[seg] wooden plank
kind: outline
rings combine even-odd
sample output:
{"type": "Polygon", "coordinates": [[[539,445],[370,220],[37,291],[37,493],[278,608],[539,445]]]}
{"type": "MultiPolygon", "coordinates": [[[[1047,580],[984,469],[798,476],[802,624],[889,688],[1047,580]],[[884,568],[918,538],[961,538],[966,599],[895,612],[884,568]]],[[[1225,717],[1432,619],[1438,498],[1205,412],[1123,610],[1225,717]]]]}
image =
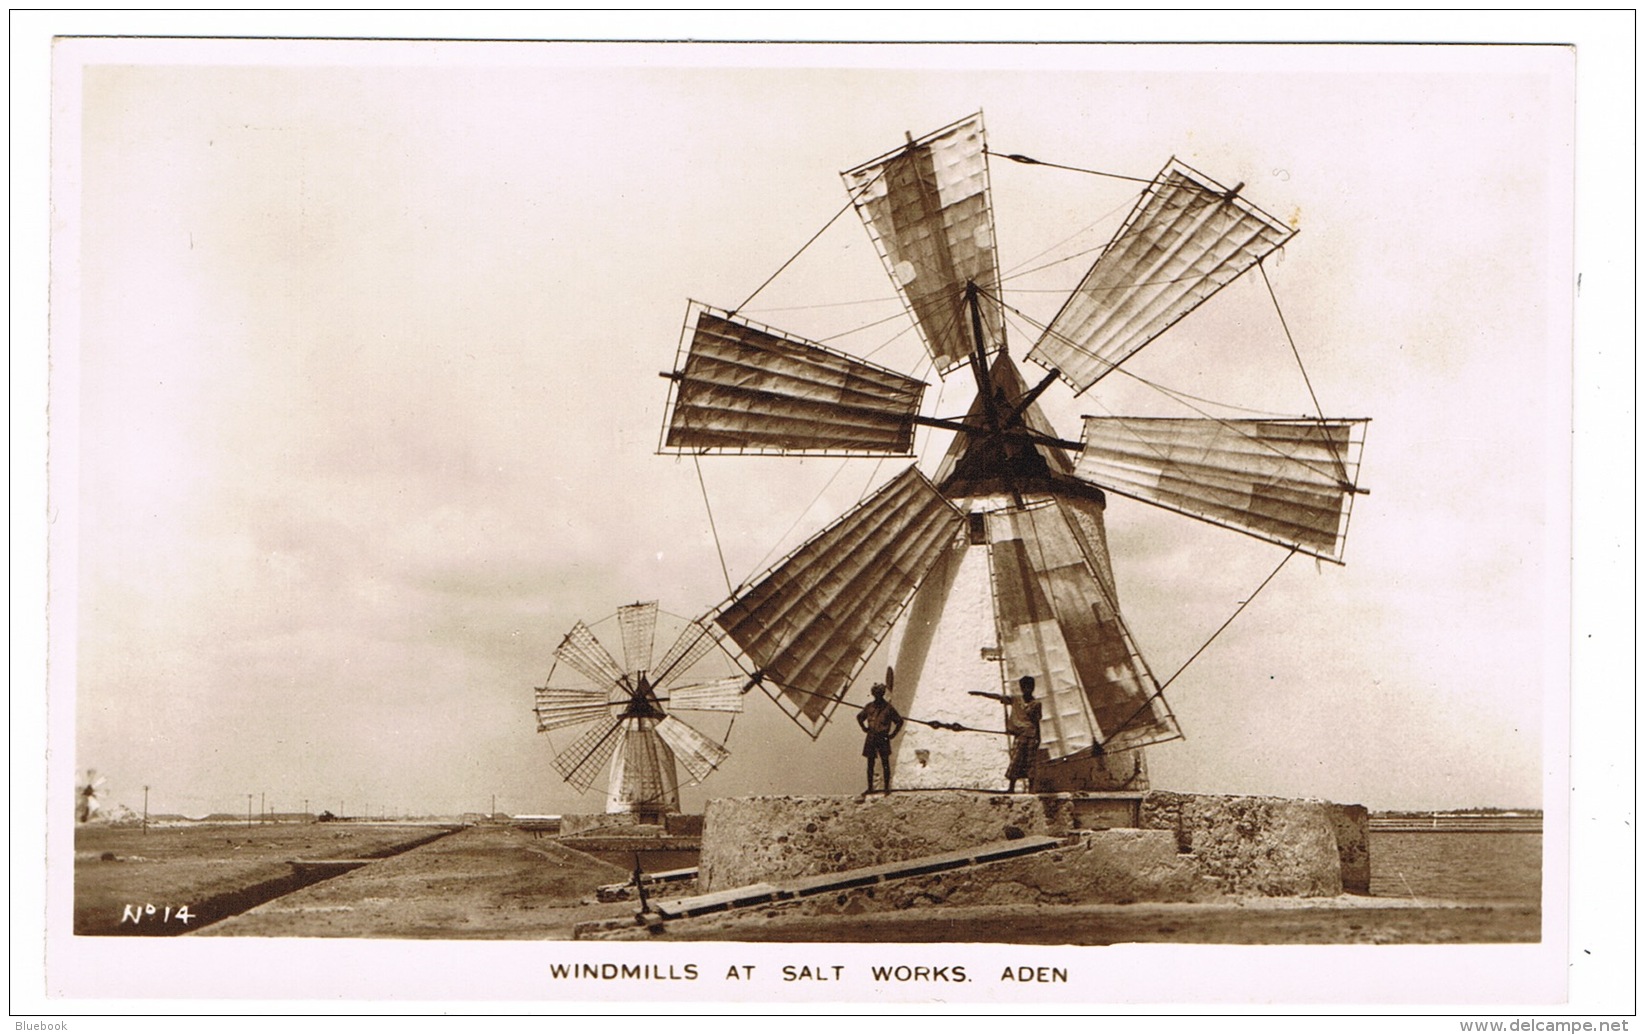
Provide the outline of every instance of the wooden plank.
{"type": "Polygon", "coordinates": [[[652,903],[652,909],[664,918],[680,918],[735,908],[797,899],[880,883],[890,880],[918,876],[1037,853],[1063,845],[1063,839],[1047,836],[1035,836],[989,843],[974,847],[832,873],[814,875],[770,883],[762,883],[666,902],[652,903]]]}

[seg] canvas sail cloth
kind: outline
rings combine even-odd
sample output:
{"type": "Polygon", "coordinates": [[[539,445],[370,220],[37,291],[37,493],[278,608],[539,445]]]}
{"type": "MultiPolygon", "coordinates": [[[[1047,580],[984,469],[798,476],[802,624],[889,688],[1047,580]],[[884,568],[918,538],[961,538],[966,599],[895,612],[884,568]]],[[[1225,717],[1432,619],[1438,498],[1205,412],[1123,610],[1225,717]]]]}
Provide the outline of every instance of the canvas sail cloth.
{"type": "Polygon", "coordinates": [[[1007,687],[1024,675],[1033,675],[1043,705],[1041,743],[1053,759],[1069,757],[1100,743],[1106,750],[1137,747],[1181,736],[1179,728],[1118,611],[1112,574],[1109,568],[1099,504],[1053,497],[990,512],[987,516],[990,570],[1007,687]]]}
{"type": "Polygon", "coordinates": [[[728,603],[713,620],[740,647],[760,673],[767,693],[813,738],[820,733],[850,683],[964,523],[964,518],[915,466],[910,466],[825,530],[813,537],[728,603]]]}
{"type": "Polygon", "coordinates": [[[1316,557],[1340,562],[1358,471],[1366,420],[1240,420],[1086,417],[1084,427],[1085,447],[1076,463],[1076,477],[1111,491],[1262,538],[1316,557]]]}
{"type": "MultiPolygon", "coordinates": [[[[968,362],[974,347],[970,315],[966,302],[966,284],[973,281],[983,293],[998,297],[1000,277],[995,242],[983,124],[980,112],[841,175],[940,376],[968,362]]],[[[1003,312],[984,313],[986,349],[997,349],[1004,340],[1003,312]]]]}
{"type": "Polygon", "coordinates": [[[1295,231],[1202,174],[1174,160],[1149,184],[1133,211],[1027,356],[1047,369],[1057,369],[1076,391],[1083,391],[1290,238],[1295,231]]]}
{"type": "Polygon", "coordinates": [[[912,455],[914,422],[925,386],[922,381],[694,302],[686,326],[691,335],[687,354],[675,373],[661,452],[792,453],[819,455],[912,455]]]}

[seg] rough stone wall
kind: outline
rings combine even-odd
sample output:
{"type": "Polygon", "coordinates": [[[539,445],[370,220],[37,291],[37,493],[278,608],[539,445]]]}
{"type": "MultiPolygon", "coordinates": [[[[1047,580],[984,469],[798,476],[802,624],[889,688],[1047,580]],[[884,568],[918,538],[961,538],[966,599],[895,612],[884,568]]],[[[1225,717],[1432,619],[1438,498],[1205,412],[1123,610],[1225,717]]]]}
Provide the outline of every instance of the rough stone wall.
{"type": "Polygon", "coordinates": [[[1324,802],[1245,796],[1193,795],[1154,791],[1143,797],[1139,819],[1144,828],[1174,831],[1179,851],[1193,853],[1202,871],[1226,893],[1277,896],[1334,896],[1344,891],[1343,870],[1331,808],[1324,802]]]}
{"type": "Polygon", "coordinates": [[[826,797],[762,797],[712,800],[707,804],[699,880],[704,891],[716,891],[761,882],[828,873],[972,847],[1016,836],[1037,835],[1063,836],[1075,829],[1071,803],[1067,797],[1014,796],[958,791],[931,791],[864,798],[826,797]]]}

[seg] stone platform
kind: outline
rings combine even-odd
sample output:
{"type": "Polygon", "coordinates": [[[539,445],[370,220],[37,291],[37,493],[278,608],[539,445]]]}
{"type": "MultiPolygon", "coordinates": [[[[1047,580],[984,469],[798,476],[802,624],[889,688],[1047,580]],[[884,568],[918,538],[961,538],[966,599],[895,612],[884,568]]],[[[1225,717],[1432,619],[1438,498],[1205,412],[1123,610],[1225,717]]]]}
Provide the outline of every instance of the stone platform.
{"type": "MultiPolygon", "coordinates": [[[[706,893],[918,859],[1002,840],[1036,837],[1075,838],[1068,849],[975,872],[961,899],[971,901],[1193,901],[1221,895],[1328,896],[1369,891],[1368,817],[1365,808],[1318,801],[1243,796],[1191,795],[1157,791],[1097,794],[1006,794],[964,791],[911,791],[871,797],[764,797],[711,800],[706,811],[699,888],[706,893]]],[[[888,909],[907,895],[878,896],[888,909]]],[[[940,898],[910,886],[910,894],[930,900],[940,898]]]]}

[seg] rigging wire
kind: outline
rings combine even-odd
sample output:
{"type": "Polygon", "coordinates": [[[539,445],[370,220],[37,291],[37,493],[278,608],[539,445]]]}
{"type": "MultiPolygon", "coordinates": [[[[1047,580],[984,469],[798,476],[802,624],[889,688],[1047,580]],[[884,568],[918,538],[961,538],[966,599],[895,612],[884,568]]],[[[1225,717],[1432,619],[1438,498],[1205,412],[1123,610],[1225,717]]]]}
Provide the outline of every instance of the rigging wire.
{"type": "Polygon", "coordinates": [[[701,470],[699,454],[694,452],[692,456],[711,531],[715,544],[723,577],[729,594],[734,594],[723,552],[701,470]]]}
{"type": "MultiPolygon", "coordinates": [[[[1199,396],[1176,389],[1171,389],[1128,371],[1121,371],[1128,376],[1147,385],[1177,401],[1190,400],[1234,411],[1275,419],[1291,419],[1286,415],[1267,410],[1261,410],[1199,396]]],[[[1020,330],[1033,328],[1017,310],[1011,310],[1007,317],[1010,323],[1020,330]],[[1010,320],[1012,316],[1020,317],[1020,320],[1010,320]]]]}
{"type": "MultiPolygon", "coordinates": [[[[1007,731],[976,728],[940,720],[929,720],[905,716],[903,721],[938,729],[942,729],[960,732],[973,732],[997,735],[1007,735],[1007,731]]],[[[838,704],[847,704],[849,691],[838,695],[832,695],[785,683],[780,685],[780,689],[784,692],[799,694],[838,704]]]]}
{"type": "Polygon", "coordinates": [[[1266,271],[1264,263],[1259,259],[1257,266],[1269,296],[1272,301],[1286,337],[1297,363],[1319,419],[1323,439],[1337,465],[1339,482],[1347,482],[1346,469],[1342,456],[1337,452],[1335,442],[1326,431],[1326,420],[1297,347],[1266,271]]]}
{"type": "MultiPolygon", "coordinates": [[[[1134,205],[1136,201],[1128,196],[1124,201],[1098,216],[1084,227],[1031,256],[1002,273],[1002,277],[1019,276],[1033,271],[1022,271],[1023,267],[1088,232],[1121,210],[1134,205]]],[[[1107,246],[1103,245],[1096,248],[1086,249],[1050,264],[1054,265],[1107,246]]]]}
{"type": "Polygon", "coordinates": [[[750,302],[773,281],[842,216],[847,211],[854,207],[857,199],[853,196],[797,251],[763,282],[738,306],[730,311],[729,315],[734,315],[750,302]]]}
{"type": "Polygon", "coordinates": [[[885,175],[886,168],[882,168],[870,179],[854,192],[848,188],[848,202],[839,210],[803,245],[744,300],[742,304],[729,312],[734,315],[751,301],[773,281],[842,216],[847,211],[856,206],[858,200],[885,175]]]}
{"type": "Polygon", "coordinates": [[[759,308],[745,311],[752,313],[766,313],[789,312],[872,304],[880,304],[888,302],[901,302],[896,296],[885,296],[876,298],[780,307],[759,308]]]}
{"type": "MultiPolygon", "coordinates": [[[[794,530],[826,492],[847,466],[850,458],[842,458],[834,471],[812,499],[799,513],[791,524],[775,542],[771,549],[753,566],[753,571],[762,571],[769,560],[787,540],[794,530]]],[[[734,589],[730,595],[735,596],[734,589]]]]}
{"type": "MultiPolygon", "coordinates": [[[[1347,479],[1335,472],[1322,470],[1310,463],[1287,453],[1267,441],[1248,433],[1227,419],[1210,413],[1188,402],[1182,404],[1206,418],[1214,421],[1233,433],[1259,447],[1324,478],[1332,480],[1342,485],[1348,485],[1347,479]]],[[[1000,299],[993,298],[996,303],[1014,313],[1030,324],[1052,334],[1070,346],[1107,364],[1110,372],[1117,372],[1172,398],[1177,398],[1180,394],[1127,370],[1118,363],[1095,356],[1083,349],[1076,343],[1000,299]]]]}
{"type": "Polygon", "coordinates": [[[1104,742],[1108,742],[1125,729],[1157,698],[1161,698],[1164,692],[1210,645],[1272,580],[1292,557],[1299,553],[1299,548],[1293,547],[1267,577],[1234,611],[1229,617],[1174,674],[1170,677],[1129,717],[1104,742]]]}
{"type": "Polygon", "coordinates": [[[1040,160],[1024,155],[1012,153],[1003,153],[991,150],[984,145],[984,153],[1006,159],[1021,164],[1042,166],[1110,178],[1143,183],[1154,183],[1154,177],[1139,177],[1071,166],[1040,160]]]}

